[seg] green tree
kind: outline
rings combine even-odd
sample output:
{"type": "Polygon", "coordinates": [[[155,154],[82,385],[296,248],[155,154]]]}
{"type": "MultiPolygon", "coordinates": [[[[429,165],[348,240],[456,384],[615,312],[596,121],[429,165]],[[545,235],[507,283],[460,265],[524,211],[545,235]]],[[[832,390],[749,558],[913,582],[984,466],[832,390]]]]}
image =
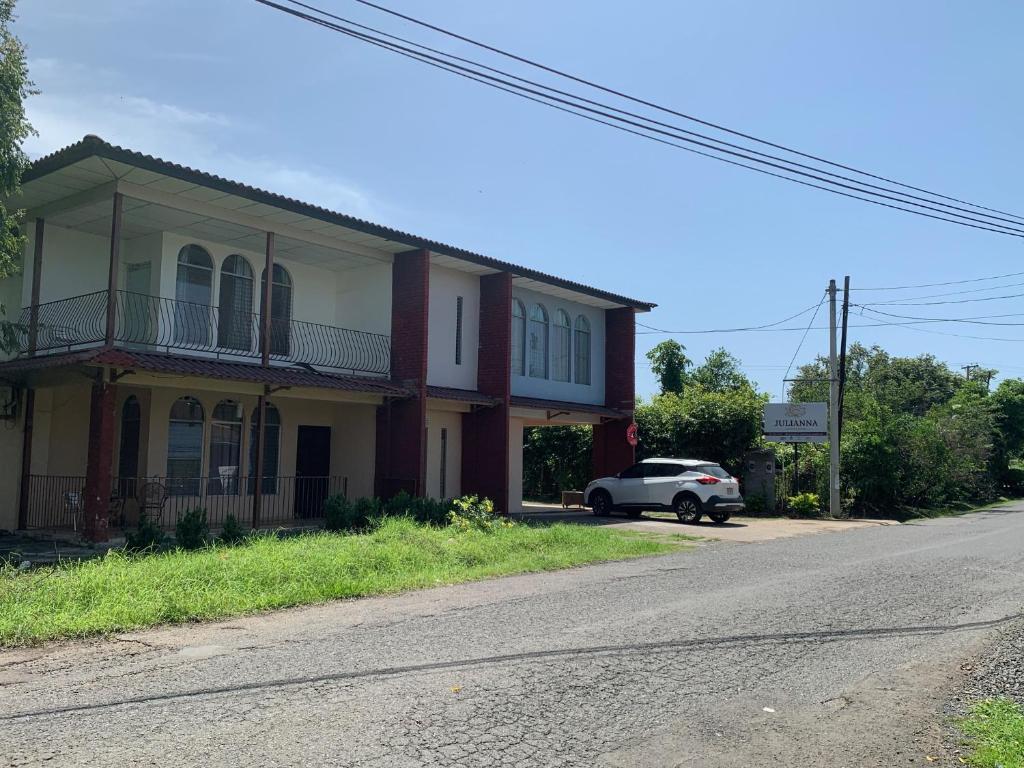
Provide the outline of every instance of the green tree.
{"type": "Polygon", "coordinates": [[[751,382],[740,370],[740,361],[734,356],[723,348],[718,348],[709,353],[704,362],[695,368],[687,378],[687,383],[699,386],[710,392],[720,392],[733,391],[746,387],[752,388],[751,382]]]}
{"type": "MultiPolygon", "coordinates": [[[[29,78],[24,49],[17,37],[10,30],[16,0],[0,0],[0,280],[17,272],[24,243],[24,234],[19,230],[24,211],[8,209],[6,201],[14,199],[20,188],[20,180],[28,161],[22,149],[23,141],[34,132],[24,111],[24,100],[34,92],[29,78]]],[[[0,345],[11,335],[0,332],[0,345]]],[[[0,317],[7,311],[0,305],[0,317]]]]}
{"type": "Polygon", "coordinates": [[[661,342],[647,352],[646,356],[651,363],[651,369],[659,382],[662,393],[682,393],[685,385],[687,368],[692,364],[685,352],[685,347],[675,340],[667,340],[661,342]]]}
{"type": "Polygon", "coordinates": [[[572,489],[582,490],[591,479],[592,469],[592,428],[586,425],[558,425],[560,426],[529,427],[524,430],[523,461],[523,493],[526,498],[540,500],[556,499],[560,491],[572,489]]]}

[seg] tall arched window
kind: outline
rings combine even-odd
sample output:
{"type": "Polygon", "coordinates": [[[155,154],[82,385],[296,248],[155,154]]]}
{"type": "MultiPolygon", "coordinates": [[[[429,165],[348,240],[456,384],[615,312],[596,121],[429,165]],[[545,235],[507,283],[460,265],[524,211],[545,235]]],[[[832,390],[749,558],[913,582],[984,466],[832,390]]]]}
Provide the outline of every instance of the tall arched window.
{"type": "Polygon", "coordinates": [[[575,329],[575,383],[585,385],[591,385],[591,325],[585,316],[580,315],[576,318],[575,329]]]}
{"type": "MultiPolygon", "coordinates": [[[[272,403],[266,403],[265,408],[266,421],[264,431],[264,446],[262,475],[263,477],[262,494],[277,494],[277,479],[279,460],[281,421],[278,409],[272,403]]],[[[258,435],[258,409],[253,410],[249,457],[249,493],[253,493],[255,488],[257,443],[258,435]]]]}
{"type": "Polygon", "coordinates": [[[552,378],[557,381],[570,382],[570,369],[572,330],[571,318],[564,310],[559,309],[555,313],[552,330],[552,378]]]}
{"type": "Polygon", "coordinates": [[[249,352],[253,345],[252,332],[253,326],[253,271],[247,260],[241,256],[236,254],[227,256],[222,265],[219,292],[219,308],[218,347],[245,352],[249,352]]]}
{"type": "Polygon", "coordinates": [[[138,399],[133,395],[125,400],[122,408],[118,468],[118,493],[121,498],[135,498],[139,464],[140,433],[141,427],[141,411],[138,399]]]}
{"type": "Polygon", "coordinates": [[[525,348],[526,326],[526,315],[524,305],[520,300],[513,298],[512,305],[511,365],[512,374],[521,376],[525,375],[525,348]]]}
{"type": "Polygon", "coordinates": [[[213,263],[209,253],[200,246],[191,243],[181,249],[178,256],[176,282],[176,299],[174,307],[174,334],[176,343],[181,346],[193,348],[210,346],[211,340],[211,308],[213,272],[213,263]]]}
{"type": "MultiPolygon", "coordinates": [[[[273,278],[271,288],[271,327],[270,350],[272,355],[287,357],[290,353],[290,324],[292,313],[292,280],[286,269],[277,263],[273,265],[273,278]]],[[[266,271],[264,268],[261,280],[261,307],[263,302],[262,298],[265,294],[266,271]]]]}
{"type": "Polygon", "coordinates": [[[195,398],[186,396],[178,399],[171,407],[169,420],[167,462],[167,483],[169,492],[174,495],[199,496],[202,471],[202,455],[204,416],[202,405],[195,398]]]}
{"type": "Polygon", "coordinates": [[[535,304],[530,307],[528,329],[529,361],[529,376],[539,378],[548,378],[548,352],[549,318],[546,309],[541,304],[535,304]]]}
{"type": "Polygon", "coordinates": [[[241,404],[232,400],[223,400],[216,405],[212,413],[209,452],[209,493],[227,495],[239,493],[239,478],[243,413],[241,404]]]}

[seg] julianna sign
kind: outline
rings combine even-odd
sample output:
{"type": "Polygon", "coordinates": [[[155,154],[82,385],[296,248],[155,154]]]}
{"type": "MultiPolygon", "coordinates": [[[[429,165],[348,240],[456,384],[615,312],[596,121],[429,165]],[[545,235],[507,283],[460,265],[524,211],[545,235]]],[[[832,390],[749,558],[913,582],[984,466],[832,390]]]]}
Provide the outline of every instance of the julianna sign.
{"type": "Polygon", "coordinates": [[[763,428],[764,436],[768,441],[794,443],[798,442],[811,443],[827,443],[828,435],[827,403],[774,403],[766,404],[763,417],[763,428]]]}

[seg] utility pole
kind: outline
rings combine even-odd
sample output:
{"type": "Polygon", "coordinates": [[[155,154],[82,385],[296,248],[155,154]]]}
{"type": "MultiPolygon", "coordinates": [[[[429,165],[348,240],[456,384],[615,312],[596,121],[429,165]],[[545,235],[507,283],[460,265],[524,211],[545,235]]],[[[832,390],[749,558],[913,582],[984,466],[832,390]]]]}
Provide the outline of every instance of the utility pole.
{"type": "Polygon", "coordinates": [[[971,364],[969,365],[962,366],[962,369],[965,370],[965,379],[970,380],[971,378],[971,371],[981,366],[978,364],[971,364]]]}
{"type": "Polygon", "coordinates": [[[842,324],[839,369],[838,434],[840,445],[842,435],[844,416],[844,402],[847,373],[846,368],[848,315],[850,292],[850,278],[847,274],[844,279],[844,296],[842,308],[842,324]]]}
{"type": "Polygon", "coordinates": [[[830,327],[829,336],[830,360],[830,405],[829,409],[830,467],[829,492],[829,511],[832,518],[840,517],[839,474],[839,375],[837,357],[837,340],[836,335],[837,327],[836,297],[837,291],[836,282],[833,278],[829,284],[830,327]]]}

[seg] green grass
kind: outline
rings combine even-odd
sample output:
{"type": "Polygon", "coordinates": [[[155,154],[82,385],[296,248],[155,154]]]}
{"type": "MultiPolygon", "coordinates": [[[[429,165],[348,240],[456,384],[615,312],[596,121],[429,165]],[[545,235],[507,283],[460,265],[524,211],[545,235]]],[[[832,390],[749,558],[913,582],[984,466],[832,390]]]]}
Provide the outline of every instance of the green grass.
{"type": "Polygon", "coordinates": [[[972,751],[967,760],[968,764],[982,768],[1024,768],[1024,711],[1018,703],[1006,698],[984,700],[972,707],[970,715],[960,722],[960,727],[969,738],[972,751]]]}
{"type": "Polygon", "coordinates": [[[966,502],[955,503],[948,507],[942,508],[929,508],[907,507],[898,510],[895,517],[906,522],[911,522],[944,517],[961,516],[1004,506],[1008,504],[1023,501],[1019,498],[1001,497],[996,500],[982,505],[966,502]]]}
{"type": "Polygon", "coordinates": [[[283,539],[264,535],[239,546],[135,556],[114,552],[103,558],[20,573],[8,566],[0,571],[0,647],[32,644],[48,640],[115,632],[165,623],[212,619],[336,599],[376,595],[517,573],[558,569],[587,563],[665,553],[685,547],[684,543],[598,527],[558,524],[547,526],[518,525],[489,532],[426,527],[405,519],[390,519],[372,532],[356,535],[319,533],[283,539]]]}

